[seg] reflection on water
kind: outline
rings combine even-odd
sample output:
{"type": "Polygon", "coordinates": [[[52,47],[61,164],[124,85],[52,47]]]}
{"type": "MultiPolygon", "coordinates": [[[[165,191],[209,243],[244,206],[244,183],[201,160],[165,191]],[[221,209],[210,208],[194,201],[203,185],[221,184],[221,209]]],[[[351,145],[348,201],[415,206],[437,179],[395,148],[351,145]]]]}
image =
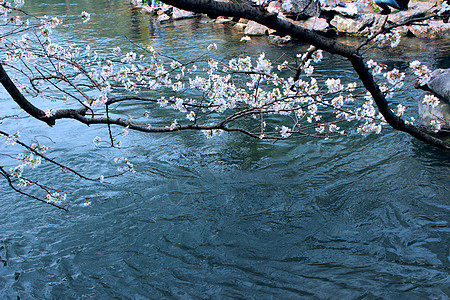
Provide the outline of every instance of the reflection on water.
{"type": "MultiPolygon", "coordinates": [[[[189,299],[265,299],[332,298],[445,299],[449,297],[449,192],[450,156],[400,133],[387,129],[383,134],[322,141],[310,140],[270,143],[253,140],[233,133],[209,141],[199,133],[178,133],[167,135],[150,135],[131,133],[126,144],[135,146],[122,152],[134,162],[138,173],[115,179],[111,185],[92,185],[41,169],[43,183],[58,180],[62,186],[72,185],[71,192],[81,195],[92,195],[93,205],[87,208],[79,206],[82,200],[73,200],[70,213],[62,213],[14,194],[1,182],[2,207],[0,214],[0,297],[10,299],[50,298],[189,299]]],[[[160,25],[131,10],[126,1],[30,1],[28,9],[75,17],[83,10],[94,12],[91,24],[77,28],[65,27],[63,38],[70,42],[83,31],[84,42],[96,42],[101,47],[129,47],[126,37],[144,45],[151,44],[172,56],[194,57],[212,41],[223,51],[217,55],[227,59],[242,51],[241,34],[229,28],[195,20],[160,25]]],[[[111,170],[110,158],[118,154],[110,150],[93,148],[91,139],[104,129],[60,121],[54,129],[44,127],[36,121],[26,119],[2,124],[8,128],[19,123],[24,133],[43,139],[50,135],[58,146],[49,153],[94,176],[111,170]],[[68,139],[66,132],[78,132],[77,139],[68,139]]],[[[448,43],[427,43],[407,39],[398,51],[373,54],[384,63],[405,68],[411,59],[425,60],[432,66],[448,63],[448,43]]],[[[244,49],[247,54],[256,55],[264,50],[272,59],[304,50],[307,45],[297,44],[280,47],[267,44],[265,39],[254,38],[244,49]]],[[[324,78],[338,73],[344,78],[353,76],[346,61],[330,57],[318,75],[324,78]]],[[[417,92],[410,90],[394,101],[409,101],[417,92]]],[[[14,110],[13,106],[2,93],[1,109],[14,110]]]]}

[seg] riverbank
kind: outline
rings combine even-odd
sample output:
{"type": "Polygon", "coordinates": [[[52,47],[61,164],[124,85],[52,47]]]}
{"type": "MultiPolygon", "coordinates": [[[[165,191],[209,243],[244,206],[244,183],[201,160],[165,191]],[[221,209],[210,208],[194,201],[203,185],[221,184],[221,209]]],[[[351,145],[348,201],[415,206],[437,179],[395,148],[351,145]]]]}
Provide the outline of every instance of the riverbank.
{"type": "MultiPolygon", "coordinates": [[[[395,11],[388,15],[382,15],[376,12],[377,8],[369,5],[362,11],[358,10],[357,4],[353,2],[347,2],[343,5],[332,7],[321,7],[312,11],[306,20],[295,21],[290,19],[291,22],[312,30],[326,36],[367,36],[381,28],[384,24],[389,25],[396,24],[400,19],[421,17],[427,13],[440,11],[435,3],[410,1],[408,11],[395,11]]],[[[436,39],[447,38],[450,36],[450,23],[445,23],[441,20],[431,20],[423,25],[406,26],[399,28],[400,34],[405,36],[436,39]]],[[[144,13],[154,16],[160,22],[168,22],[175,20],[198,17],[202,16],[167,5],[152,7],[142,4],[140,0],[129,0],[131,5],[135,8],[140,10],[144,13]]],[[[243,31],[245,35],[256,36],[270,35],[276,43],[284,43],[289,41],[290,37],[283,37],[271,36],[273,31],[266,27],[258,24],[254,22],[241,19],[237,22],[231,18],[218,17],[214,22],[224,24],[228,24],[237,30],[243,31]]],[[[283,18],[288,18],[281,8],[278,2],[274,1],[269,4],[268,9],[279,14],[283,18]]]]}

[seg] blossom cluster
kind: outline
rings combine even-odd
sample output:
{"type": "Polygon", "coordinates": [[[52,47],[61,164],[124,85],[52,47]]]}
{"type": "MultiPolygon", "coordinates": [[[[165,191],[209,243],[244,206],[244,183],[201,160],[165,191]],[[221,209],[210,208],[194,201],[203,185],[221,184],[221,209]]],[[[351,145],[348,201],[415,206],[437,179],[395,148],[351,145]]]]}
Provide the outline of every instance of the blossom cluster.
{"type": "Polygon", "coordinates": [[[61,194],[57,192],[54,192],[50,194],[45,195],[48,203],[52,203],[57,205],[61,205],[62,202],[66,200],[66,194],[61,194]]]}
{"type": "Polygon", "coordinates": [[[391,32],[383,34],[378,34],[374,39],[375,44],[379,47],[383,47],[386,43],[390,43],[390,48],[394,48],[398,46],[401,40],[401,36],[399,31],[396,29],[392,29],[391,32]]]}
{"type": "MultiPolygon", "coordinates": [[[[134,168],[134,166],[128,158],[118,157],[120,158],[115,158],[114,161],[116,164],[120,164],[121,165],[117,167],[117,171],[125,173],[129,172],[134,173],[136,172],[134,168]]],[[[102,178],[101,182],[103,180],[102,178]]]]}
{"type": "Polygon", "coordinates": [[[427,66],[422,64],[418,61],[417,60],[410,63],[410,67],[418,78],[418,83],[421,85],[428,83],[431,78],[431,71],[427,66]]]}
{"type": "MultiPolygon", "coordinates": [[[[22,38],[21,61],[35,62],[51,58],[53,62],[48,69],[54,68],[52,72],[47,72],[47,78],[34,80],[34,86],[23,87],[23,91],[38,91],[37,96],[43,98],[46,91],[52,85],[52,81],[65,80],[73,89],[70,94],[61,95],[61,99],[66,103],[72,103],[80,98],[72,96],[78,93],[85,107],[102,113],[114,93],[137,95],[151,90],[156,94],[164,94],[153,100],[162,108],[170,108],[182,113],[185,121],[173,120],[162,127],[173,131],[187,122],[197,123],[200,119],[206,125],[221,115],[225,118],[229,118],[227,125],[248,118],[255,121],[258,115],[265,126],[258,125],[259,132],[254,134],[261,138],[288,138],[298,134],[328,137],[330,133],[341,134],[379,132],[379,126],[382,119],[376,114],[373,102],[354,100],[363,98],[353,94],[357,85],[354,81],[344,85],[340,79],[330,78],[324,81],[317,80],[314,76],[314,65],[320,63],[323,57],[323,50],[308,49],[306,53],[296,55],[302,61],[298,66],[306,76],[298,78],[281,76],[282,70],[295,68],[295,63],[285,61],[277,66],[262,53],[255,59],[249,56],[233,58],[225,62],[212,59],[198,59],[185,63],[161,55],[152,47],[148,47],[146,52],[140,54],[133,51],[124,52],[118,47],[111,50],[109,57],[92,50],[87,46],[83,48],[75,45],[63,46],[52,42],[46,34],[47,43],[36,49],[26,38],[22,38]],[[333,123],[350,122],[345,130],[333,123]],[[364,121],[364,129],[352,128],[356,123],[364,121]],[[366,126],[374,122],[378,125],[366,126]],[[320,86],[326,86],[326,92],[320,86]],[[292,124],[277,124],[287,122],[292,124]]],[[[46,33],[62,21],[45,17],[41,24],[48,24],[46,33]]],[[[216,136],[221,133],[222,129],[204,130],[206,137],[216,136]]],[[[7,55],[7,62],[15,62],[12,50],[7,55]]],[[[212,44],[207,47],[206,52],[214,51],[218,45],[212,44]]],[[[55,112],[51,107],[44,112],[51,117],[55,112]]],[[[97,137],[93,142],[98,146],[102,139],[97,137]]],[[[244,131],[255,132],[254,128],[248,127],[244,131]]],[[[122,141],[116,141],[115,146],[120,147],[122,141]]],[[[387,79],[394,79],[393,72],[387,79]]],[[[57,91],[53,90],[53,99],[57,91]]],[[[148,112],[143,114],[149,116],[148,112]]]]}
{"type": "Polygon", "coordinates": [[[435,97],[437,96],[426,94],[428,95],[425,95],[423,100],[422,101],[423,104],[428,105],[434,108],[440,104],[439,98],[435,97]]]}
{"type": "MultiPolygon", "coordinates": [[[[217,48],[215,43],[209,44],[199,58],[185,62],[165,56],[150,46],[144,52],[124,51],[117,46],[105,54],[91,50],[90,46],[83,47],[76,45],[65,46],[52,42],[50,35],[54,28],[63,22],[59,19],[45,16],[40,19],[40,31],[35,42],[33,37],[23,35],[6,54],[5,63],[25,62],[45,65],[44,76],[32,80],[33,86],[22,86],[22,90],[43,99],[61,100],[69,105],[80,103],[97,115],[104,115],[107,106],[110,114],[116,115],[115,109],[110,105],[119,94],[143,98],[158,105],[152,109],[171,109],[182,114],[156,125],[146,106],[130,123],[171,131],[177,130],[188,124],[212,125],[203,131],[208,138],[218,135],[225,129],[212,126],[222,119],[223,125],[229,128],[239,125],[243,131],[261,138],[287,138],[303,135],[329,138],[330,134],[379,133],[385,123],[383,118],[378,112],[371,95],[363,95],[355,82],[342,82],[341,78],[319,79],[313,75],[324,55],[322,50],[311,47],[306,52],[296,55],[300,62],[272,62],[262,53],[256,58],[241,56],[224,61],[209,58],[217,48]],[[67,94],[51,88],[58,82],[63,81],[68,84],[67,94]],[[299,77],[286,77],[286,71],[297,69],[302,71],[299,77]],[[51,65],[44,62],[50,59],[51,65]]],[[[388,98],[404,85],[405,74],[396,68],[385,72],[386,66],[370,60],[366,63],[374,75],[383,75],[385,81],[379,85],[388,98]]],[[[392,47],[397,46],[401,38],[396,30],[376,36],[375,42],[381,45],[389,41],[392,47]]],[[[425,78],[429,73],[425,66],[415,66],[414,70],[425,78]]],[[[81,12],[82,22],[88,21],[91,16],[86,12],[81,12]]],[[[44,113],[49,117],[54,116],[55,110],[49,107],[44,113]]],[[[398,105],[396,114],[403,115],[404,109],[398,105]]],[[[97,136],[93,143],[98,146],[103,140],[97,136]]],[[[111,144],[121,148],[122,142],[118,140],[111,144]]],[[[287,9],[291,5],[289,1],[282,1],[287,9]]],[[[243,37],[240,41],[249,41],[250,37],[243,37]]]]}
{"type": "MultiPolygon", "coordinates": [[[[14,160],[19,164],[9,169],[9,174],[7,174],[2,165],[0,166],[3,176],[8,176],[9,184],[16,183],[15,189],[21,189],[33,185],[46,192],[45,201],[58,206],[66,199],[66,193],[50,192],[51,188],[48,188],[40,184],[25,177],[23,174],[26,167],[30,167],[34,169],[41,165],[43,154],[47,151],[48,147],[42,145],[34,144],[27,146],[19,141],[20,136],[19,132],[12,134],[8,134],[2,131],[0,138],[5,138],[5,145],[11,147],[17,144],[29,151],[22,153],[18,153],[14,160]]],[[[7,155],[13,158],[11,155],[7,155]]]]}
{"type": "Polygon", "coordinates": [[[21,25],[19,24],[15,24],[16,21],[13,19],[20,19],[20,17],[18,16],[12,16],[10,20],[6,19],[11,12],[13,8],[19,8],[23,6],[24,4],[24,0],[18,0],[8,1],[2,0],[0,3],[0,15],[4,17],[6,22],[12,22],[10,23],[17,25],[21,25]]]}
{"type": "Polygon", "coordinates": [[[371,68],[372,75],[377,75],[381,74],[381,73],[385,67],[376,62],[371,59],[367,61],[367,65],[370,70],[371,68]]]}
{"type": "MultiPolygon", "coordinates": [[[[31,166],[33,169],[41,165],[41,157],[35,154],[36,153],[43,154],[47,150],[47,146],[39,146],[33,143],[30,148],[32,151],[25,153],[18,153],[16,160],[19,164],[14,167],[10,168],[10,176],[19,179],[21,178],[23,171],[26,166],[31,166]]],[[[19,131],[15,133],[10,135],[6,135],[5,144],[9,146],[14,146],[20,137],[19,131]]],[[[20,186],[27,186],[23,182],[21,182],[20,186]]]]}
{"type": "MultiPolygon", "coordinates": [[[[377,109],[372,95],[347,78],[323,78],[315,73],[325,55],[322,50],[311,47],[304,53],[299,53],[290,61],[271,61],[263,52],[256,57],[242,55],[226,60],[214,59],[214,53],[219,47],[214,43],[209,44],[197,58],[186,61],[166,56],[158,52],[151,46],[125,51],[118,46],[103,52],[92,50],[90,46],[59,44],[52,39],[52,34],[64,21],[60,18],[45,16],[27,21],[16,15],[4,19],[7,25],[19,25],[32,31],[31,35],[25,32],[19,37],[2,40],[2,64],[12,66],[26,76],[29,84],[21,83],[19,89],[28,96],[45,101],[50,107],[43,110],[48,119],[57,113],[55,101],[70,108],[84,108],[86,117],[103,121],[107,118],[118,118],[121,122],[126,114],[126,122],[122,122],[120,132],[108,122],[108,142],[97,135],[93,140],[95,147],[104,144],[119,148],[130,129],[154,130],[160,132],[167,132],[196,127],[208,138],[222,135],[225,131],[238,131],[262,139],[284,139],[306,136],[322,138],[353,134],[379,134],[386,122],[377,109]],[[154,117],[153,111],[165,110],[167,118],[154,117]]],[[[390,70],[384,65],[369,59],[367,66],[378,80],[381,91],[388,97],[404,86],[406,74],[395,68],[390,70]]],[[[26,167],[37,168],[47,147],[35,146],[14,158],[19,164],[9,170],[9,175],[22,187],[34,184],[22,175],[26,167]]],[[[396,47],[400,41],[400,33],[394,30],[385,34],[379,34],[372,40],[380,47],[390,42],[390,47],[396,47]]],[[[431,70],[415,60],[410,66],[422,85],[427,83],[431,76],[431,70]]],[[[11,8],[23,6],[23,0],[3,1],[0,6],[0,13],[7,17],[12,12],[11,8]]],[[[115,158],[119,173],[135,172],[133,163],[127,158],[115,158]]],[[[59,205],[67,196],[58,192],[48,192],[46,196],[47,202],[59,205]]],[[[12,146],[17,143],[20,133],[5,136],[5,145],[12,146]]],[[[440,104],[435,96],[426,96],[422,103],[434,107],[440,104]]],[[[393,111],[398,117],[404,116],[406,107],[397,103],[393,111]]],[[[293,8],[292,0],[284,0],[281,7],[287,12],[293,8]]],[[[79,15],[83,24],[91,19],[91,15],[84,11],[79,15]]],[[[321,1],[328,5],[340,5],[340,0],[321,1]]],[[[432,125],[435,130],[442,128],[439,122],[433,120],[432,125]]],[[[241,42],[251,41],[251,37],[243,36],[241,42]]],[[[101,176],[94,181],[104,182],[105,177],[101,176]]],[[[359,1],[359,6],[365,5],[365,1],[359,1]]],[[[267,1],[255,1],[260,4],[267,1]]]]}

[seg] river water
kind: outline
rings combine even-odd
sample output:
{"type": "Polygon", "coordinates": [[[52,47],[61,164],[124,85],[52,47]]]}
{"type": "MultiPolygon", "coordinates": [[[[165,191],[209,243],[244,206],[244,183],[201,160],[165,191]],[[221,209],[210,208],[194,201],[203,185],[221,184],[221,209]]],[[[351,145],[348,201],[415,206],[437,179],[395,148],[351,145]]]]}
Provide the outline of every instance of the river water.
{"type": "MultiPolygon", "coordinates": [[[[37,169],[43,182],[61,185],[77,195],[89,196],[90,206],[84,207],[82,197],[71,197],[67,213],[15,194],[1,180],[0,239],[0,299],[225,299],[448,299],[450,295],[449,259],[450,229],[450,156],[417,141],[405,134],[386,129],[381,135],[357,136],[319,141],[306,139],[275,143],[258,141],[238,134],[229,134],[206,140],[201,133],[176,133],[167,135],[131,133],[121,151],[135,163],[137,173],[116,178],[105,185],[87,183],[71,176],[52,173],[51,168],[45,165],[37,169]]],[[[225,26],[193,20],[158,25],[135,10],[130,10],[126,0],[27,1],[27,10],[70,18],[85,10],[92,13],[90,23],[77,26],[66,25],[60,28],[62,41],[90,42],[93,48],[131,47],[127,39],[142,45],[150,45],[173,56],[193,57],[211,42],[217,43],[220,55],[226,58],[242,51],[241,34],[225,26]]],[[[115,167],[111,164],[112,150],[95,148],[91,141],[96,135],[108,133],[102,128],[88,128],[70,121],[60,121],[55,128],[48,128],[29,118],[3,122],[2,127],[12,131],[19,126],[24,136],[34,137],[52,146],[48,154],[92,176],[97,176],[115,167]]],[[[430,67],[450,67],[450,41],[405,40],[395,51],[374,54],[375,58],[388,65],[404,68],[414,59],[422,60],[430,67]]],[[[244,50],[255,55],[265,50],[271,58],[308,48],[299,43],[282,47],[271,45],[264,39],[254,38],[244,50]]],[[[327,58],[322,76],[354,77],[348,64],[337,58],[327,58]]],[[[398,100],[414,111],[418,93],[409,87],[398,100]]],[[[0,102],[3,112],[12,113],[19,111],[2,91],[0,102]]]]}

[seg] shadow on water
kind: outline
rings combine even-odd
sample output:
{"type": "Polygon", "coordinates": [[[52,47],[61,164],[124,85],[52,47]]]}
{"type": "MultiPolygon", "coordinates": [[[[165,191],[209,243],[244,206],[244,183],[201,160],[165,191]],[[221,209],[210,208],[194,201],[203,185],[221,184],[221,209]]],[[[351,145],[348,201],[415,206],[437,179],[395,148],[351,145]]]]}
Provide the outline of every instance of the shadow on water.
{"type": "MultiPolygon", "coordinates": [[[[92,206],[82,208],[80,200],[75,200],[68,215],[11,193],[2,182],[0,189],[3,202],[0,219],[0,297],[5,298],[58,298],[191,299],[286,299],[333,298],[444,299],[449,297],[449,189],[450,159],[448,155],[423,144],[402,133],[386,129],[382,134],[320,141],[312,139],[274,143],[257,141],[235,133],[206,140],[201,133],[190,132],[161,135],[130,134],[124,146],[127,155],[135,165],[138,173],[117,178],[105,185],[88,184],[54,174],[43,166],[42,181],[71,185],[74,194],[91,195],[92,206]]],[[[98,17],[91,17],[96,32],[85,40],[94,40],[102,36],[111,47],[126,43],[125,35],[138,39],[138,43],[155,45],[173,55],[196,56],[199,48],[215,42],[227,50],[219,55],[227,59],[242,51],[241,34],[215,25],[194,20],[170,24],[142,23],[143,17],[128,9],[127,1],[80,1],[71,1],[71,14],[75,15],[87,5],[92,5],[98,17]],[[112,29],[102,26],[111,23],[121,24],[112,29]]],[[[59,148],[51,150],[50,154],[66,159],[70,164],[94,176],[111,169],[110,159],[118,154],[110,150],[93,148],[92,137],[106,133],[97,127],[88,128],[68,122],[60,122],[56,129],[38,127],[34,120],[21,120],[21,126],[32,135],[52,135],[59,148]],[[66,132],[77,132],[80,138],[67,140],[66,132]]],[[[395,55],[375,54],[387,63],[404,65],[403,60],[426,58],[432,64],[440,64],[448,51],[407,40],[408,46],[395,55]]],[[[292,45],[281,49],[255,38],[244,50],[255,56],[264,50],[272,57],[280,57],[283,52],[305,50],[305,45],[292,45]]],[[[352,75],[345,61],[329,59],[324,69],[319,71],[320,79],[338,73],[343,77],[352,75]]],[[[60,15],[68,12],[64,2],[53,0],[52,4],[60,15]]],[[[68,27],[64,39],[74,39],[68,27]]]]}

